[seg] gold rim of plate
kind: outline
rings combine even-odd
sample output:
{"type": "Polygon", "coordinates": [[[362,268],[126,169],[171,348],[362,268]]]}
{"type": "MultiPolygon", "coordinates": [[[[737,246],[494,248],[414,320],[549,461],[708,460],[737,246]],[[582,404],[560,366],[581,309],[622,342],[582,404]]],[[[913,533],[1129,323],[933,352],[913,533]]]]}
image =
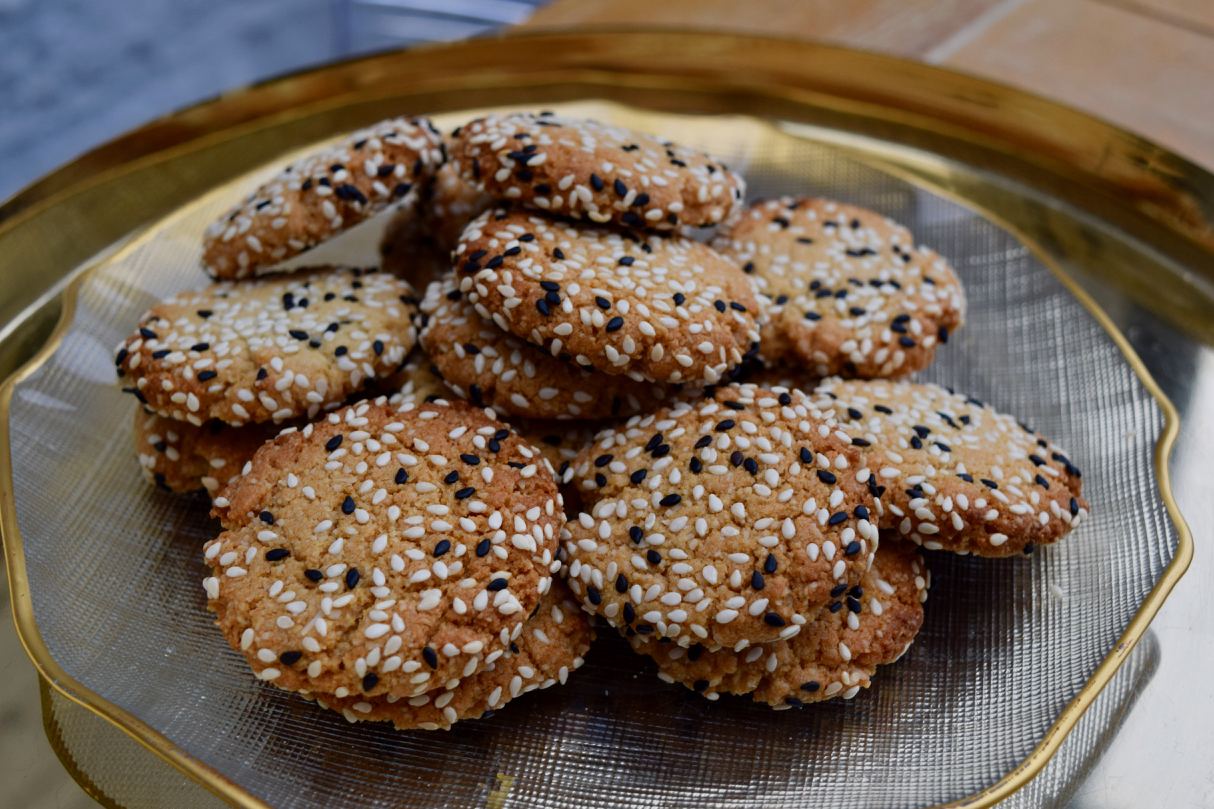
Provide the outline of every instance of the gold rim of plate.
{"type": "MultiPolygon", "coordinates": [[[[1214,233],[1205,210],[1214,209],[1214,177],[1160,147],[1069,109],[1004,86],[895,58],[794,40],[670,30],[574,30],[522,34],[400,51],[336,64],[250,87],[161,119],[103,146],[44,178],[0,206],[0,289],[24,279],[23,313],[0,311],[0,330],[29,320],[44,301],[28,279],[61,279],[85,259],[177,206],[290,149],[390,115],[574,99],[592,95],[670,111],[729,112],[810,125],[812,132],[861,159],[977,211],[1018,237],[1057,277],[1107,331],[1162,411],[1166,421],[1154,448],[1154,468],[1162,500],[1178,534],[1177,551],[1113,648],[1029,755],[996,783],[966,798],[936,808],[989,807],[1022,788],[1043,768],[1134,647],[1192,559],[1193,541],[1172,494],[1167,463],[1179,431],[1178,413],[1115,324],[1018,218],[905,158],[902,147],[971,160],[1074,203],[1183,264],[1213,267],[1214,233]],[[169,164],[179,169],[181,182],[127,210],[104,214],[87,235],[30,257],[27,245],[55,236],[70,218],[99,211],[106,194],[120,188],[148,188],[150,177],[169,164]],[[865,148],[863,141],[874,137],[890,149],[865,148]],[[529,57],[521,67],[513,52],[522,47],[529,57]]],[[[0,521],[18,636],[43,679],[63,696],[102,717],[232,806],[270,809],[266,803],[175,745],[170,739],[69,676],[50,655],[35,622],[16,517],[8,414],[14,388],[52,355],[73,322],[78,290],[92,270],[138,246],[147,235],[131,238],[120,250],[76,275],[64,289],[58,323],[40,350],[0,386],[0,521]]],[[[1203,335],[1209,324],[1185,323],[1203,335]]],[[[77,782],[88,775],[67,768],[77,782]]]]}

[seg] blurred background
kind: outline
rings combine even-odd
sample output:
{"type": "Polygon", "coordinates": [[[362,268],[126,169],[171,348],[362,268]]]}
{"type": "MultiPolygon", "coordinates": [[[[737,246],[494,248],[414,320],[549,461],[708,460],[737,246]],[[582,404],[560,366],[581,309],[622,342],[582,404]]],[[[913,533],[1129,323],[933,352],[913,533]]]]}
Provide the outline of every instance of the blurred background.
{"type": "MultiPolygon", "coordinates": [[[[0,0],[0,200],[92,147],[156,117],[242,85],[343,58],[385,49],[492,34],[518,24],[535,26],[659,24],[810,38],[917,59],[1010,84],[1081,109],[1145,136],[1209,169],[1214,163],[1214,0],[747,0],[309,0],[0,0]]],[[[67,774],[47,744],[42,728],[36,674],[15,638],[5,577],[0,575],[0,809],[69,809],[98,806],[67,774]]]]}

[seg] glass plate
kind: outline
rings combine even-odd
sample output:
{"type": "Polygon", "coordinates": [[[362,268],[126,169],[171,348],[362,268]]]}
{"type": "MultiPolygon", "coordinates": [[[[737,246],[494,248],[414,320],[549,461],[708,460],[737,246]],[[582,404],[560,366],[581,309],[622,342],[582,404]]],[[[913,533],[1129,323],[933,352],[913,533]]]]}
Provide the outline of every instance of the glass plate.
{"type": "MultiPolygon", "coordinates": [[[[1022,558],[993,560],[929,553],[935,583],[920,638],[897,664],[880,670],[870,691],[784,713],[735,697],[711,703],[654,677],[654,666],[605,632],[567,685],[523,697],[488,720],[462,723],[450,732],[402,732],[371,724],[349,725],[341,716],[253,679],[243,658],[228,647],[206,611],[200,545],[219,531],[203,498],[165,495],[142,482],[131,445],[132,398],[119,392],[110,353],[149,305],[172,292],[206,283],[197,263],[202,228],[289,157],[216,190],[155,224],[80,280],[74,321],[55,352],[13,388],[9,423],[15,505],[37,630],[63,671],[259,800],[277,807],[402,806],[922,806],[958,800],[997,783],[1028,757],[1108,655],[1177,551],[1178,537],[1161,497],[1153,456],[1167,420],[1157,401],[1101,321],[1014,236],[966,208],[861,163],[835,149],[751,118],[660,114],[587,101],[555,108],[653,131],[713,152],[747,176],[750,198],[816,193],[867,206],[897,219],[953,262],[969,293],[969,318],[922,377],[977,396],[1056,440],[1083,470],[1093,517],[1061,544],[1022,558]]],[[[355,256],[373,242],[374,223],[327,249],[355,256]]],[[[444,129],[471,117],[470,113],[439,116],[444,129]]]]}

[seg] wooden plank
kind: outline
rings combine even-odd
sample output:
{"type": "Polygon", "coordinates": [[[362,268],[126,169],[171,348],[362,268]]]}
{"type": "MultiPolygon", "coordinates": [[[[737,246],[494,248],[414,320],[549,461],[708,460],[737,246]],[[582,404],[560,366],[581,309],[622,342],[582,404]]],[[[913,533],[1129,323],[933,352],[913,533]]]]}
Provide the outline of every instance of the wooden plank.
{"type": "Polygon", "coordinates": [[[1093,0],[1028,0],[944,61],[943,65],[1012,84],[1088,112],[1146,136],[1204,165],[1214,168],[1214,39],[1093,0]]]}

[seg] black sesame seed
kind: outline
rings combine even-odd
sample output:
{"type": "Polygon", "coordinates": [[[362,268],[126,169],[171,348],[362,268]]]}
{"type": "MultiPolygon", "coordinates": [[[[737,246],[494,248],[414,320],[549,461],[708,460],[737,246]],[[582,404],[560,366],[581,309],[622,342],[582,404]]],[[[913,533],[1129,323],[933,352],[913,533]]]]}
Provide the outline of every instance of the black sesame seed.
{"type": "Polygon", "coordinates": [[[786,623],[782,617],[774,613],[768,613],[764,616],[764,620],[767,625],[774,627],[783,627],[786,623]]]}
{"type": "Polygon", "coordinates": [[[1035,482],[1039,485],[1048,490],[1049,488],[1049,484],[1047,480],[1039,474],[1035,476],[1035,482]]]}
{"type": "Polygon", "coordinates": [[[346,573],[344,579],[348,589],[352,589],[357,585],[360,579],[360,572],[355,568],[350,568],[346,573]]]}
{"type": "Polygon", "coordinates": [[[274,525],[274,518],[272,514],[268,510],[264,510],[260,512],[259,517],[263,522],[269,525],[274,525]]]}
{"type": "Polygon", "coordinates": [[[624,319],[618,316],[613,318],[606,324],[606,332],[613,332],[618,330],[624,326],[624,319]]]}
{"type": "Polygon", "coordinates": [[[708,680],[698,680],[694,682],[693,687],[696,692],[705,692],[710,684],[708,680]]]}
{"type": "Polygon", "coordinates": [[[801,689],[810,693],[817,692],[821,687],[819,683],[815,681],[811,681],[801,685],[801,689]]]}
{"type": "Polygon", "coordinates": [[[845,556],[853,556],[859,553],[861,549],[861,546],[859,541],[854,540],[848,544],[844,551],[845,556]]]}
{"type": "Polygon", "coordinates": [[[651,564],[659,564],[662,560],[661,554],[658,551],[650,549],[646,555],[647,561],[651,564]]]}
{"type": "Polygon", "coordinates": [[[661,499],[659,504],[665,507],[671,507],[677,505],[681,502],[681,495],[676,493],[672,493],[661,499]]]}
{"type": "Polygon", "coordinates": [[[706,435],[697,440],[695,446],[694,444],[695,449],[701,449],[709,445],[712,441],[711,436],[706,435]]]}
{"type": "Polygon", "coordinates": [[[862,610],[860,602],[856,598],[849,596],[846,600],[846,607],[853,613],[859,614],[862,610]]]}
{"type": "Polygon", "coordinates": [[[757,462],[752,458],[745,458],[743,464],[743,468],[752,475],[757,475],[758,469],[757,462]]]}
{"type": "Polygon", "coordinates": [[[647,469],[643,468],[633,472],[630,476],[630,482],[634,484],[640,484],[646,477],[647,473],[647,469]]]}
{"type": "Polygon", "coordinates": [[[626,578],[623,574],[619,574],[615,582],[615,588],[618,593],[625,593],[628,589],[628,583],[626,578]]]}
{"type": "Polygon", "coordinates": [[[468,499],[474,495],[476,490],[472,487],[466,487],[459,490],[455,493],[455,498],[458,500],[468,499]]]}
{"type": "Polygon", "coordinates": [[[716,425],[715,430],[719,432],[725,432],[733,428],[737,423],[732,419],[724,419],[716,425]]]}
{"type": "Polygon", "coordinates": [[[437,669],[438,665],[438,657],[436,651],[432,648],[427,646],[423,648],[422,652],[425,662],[433,669],[437,669]]]}
{"type": "Polygon", "coordinates": [[[282,664],[290,666],[298,662],[302,658],[302,653],[298,651],[287,651],[289,652],[284,652],[279,656],[279,660],[282,664]]]}
{"type": "Polygon", "coordinates": [[[341,509],[343,513],[348,515],[353,513],[355,509],[355,503],[351,496],[346,496],[342,504],[341,509]]]}
{"type": "Polygon", "coordinates": [[[869,519],[869,511],[865,506],[861,505],[855,508],[853,512],[856,518],[861,519],[869,519]]]}
{"type": "Polygon", "coordinates": [[[450,550],[451,544],[449,540],[444,539],[439,542],[432,551],[433,556],[436,558],[440,557],[450,550]]]}
{"type": "Polygon", "coordinates": [[[339,434],[333,437],[328,441],[326,442],[325,447],[326,451],[332,452],[338,448],[341,444],[344,436],[339,434]]]}
{"type": "Polygon", "coordinates": [[[837,478],[833,473],[820,469],[816,471],[817,476],[821,482],[828,484],[834,484],[837,482],[837,478]]]}
{"type": "Polygon", "coordinates": [[[487,538],[479,542],[476,548],[476,555],[479,557],[483,557],[487,555],[491,548],[491,541],[487,538]]]}
{"type": "Polygon", "coordinates": [[[598,606],[597,605],[601,604],[601,596],[598,590],[592,585],[587,585],[587,596],[592,605],[598,606]]]}
{"type": "Polygon", "coordinates": [[[692,473],[698,474],[702,472],[703,466],[701,461],[697,458],[693,457],[689,463],[689,468],[692,473]]]}
{"type": "Polygon", "coordinates": [[[777,561],[773,554],[769,554],[764,563],[764,571],[769,574],[776,572],[777,566],[777,561]]]}
{"type": "Polygon", "coordinates": [[[980,482],[986,486],[991,489],[998,489],[998,484],[994,481],[987,479],[980,479],[980,482]]]}
{"type": "Polygon", "coordinates": [[[621,266],[632,266],[635,260],[633,257],[630,256],[620,257],[618,264],[621,266]]]}
{"type": "Polygon", "coordinates": [[[713,306],[720,312],[724,313],[726,310],[726,304],[720,300],[715,300],[713,306]]]}
{"type": "Polygon", "coordinates": [[[265,557],[266,560],[272,562],[279,561],[290,556],[290,552],[285,549],[273,549],[266,552],[265,557]]]}
{"type": "Polygon", "coordinates": [[[813,462],[813,453],[803,446],[799,451],[799,457],[801,462],[805,464],[809,464],[813,462]]]}
{"type": "Polygon", "coordinates": [[[601,473],[597,473],[594,477],[595,482],[597,486],[602,487],[606,485],[607,481],[606,477],[601,473]]]}
{"type": "Polygon", "coordinates": [[[601,309],[606,310],[611,308],[611,303],[606,299],[600,296],[596,296],[595,301],[596,305],[600,307],[601,309]]]}
{"type": "Polygon", "coordinates": [[[594,465],[597,469],[605,466],[611,462],[614,456],[610,454],[604,454],[595,459],[594,465]]]}
{"type": "Polygon", "coordinates": [[[744,459],[742,452],[738,451],[734,451],[730,456],[730,462],[735,468],[741,465],[744,459]]]}
{"type": "Polygon", "coordinates": [[[763,575],[758,571],[756,570],[752,572],[751,583],[752,588],[756,590],[762,590],[766,584],[763,575]]]}
{"type": "Polygon", "coordinates": [[[630,539],[635,543],[639,543],[643,537],[643,530],[638,526],[632,526],[629,530],[630,539]]]}
{"type": "Polygon", "coordinates": [[[459,471],[452,471],[447,475],[443,479],[444,483],[449,485],[454,483],[459,480],[459,471]]]}
{"type": "Polygon", "coordinates": [[[848,514],[845,512],[837,512],[828,518],[828,524],[833,526],[842,523],[848,519],[848,514]]]}
{"type": "Polygon", "coordinates": [[[495,578],[489,582],[486,589],[489,591],[494,592],[506,589],[508,582],[505,578],[495,578]]]}
{"type": "Polygon", "coordinates": [[[314,582],[318,582],[322,580],[324,574],[319,570],[313,569],[309,569],[304,572],[305,577],[314,582]]]}
{"type": "Polygon", "coordinates": [[[592,173],[590,177],[590,183],[593,190],[597,192],[603,190],[604,186],[603,181],[597,175],[592,173]]]}

